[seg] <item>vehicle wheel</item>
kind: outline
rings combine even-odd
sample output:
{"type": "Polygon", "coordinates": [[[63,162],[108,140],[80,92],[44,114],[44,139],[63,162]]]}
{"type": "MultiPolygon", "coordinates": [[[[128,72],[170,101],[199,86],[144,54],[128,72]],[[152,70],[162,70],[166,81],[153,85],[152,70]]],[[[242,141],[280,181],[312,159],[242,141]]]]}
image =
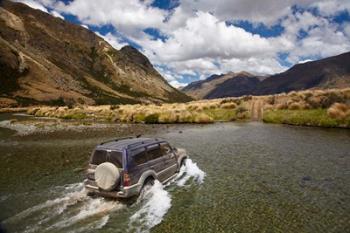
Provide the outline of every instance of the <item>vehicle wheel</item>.
{"type": "Polygon", "coordinates": [[[147,192],[148,191],[151,189],[154,184],[154,179],[152,178],[147,178],[142,187],[140,193],[140,197],[143,199],[147,192]]]}
{"type": "Polygon", "coordinates": [[[180,164],[180,168],[184,166],[186,166],[186,162],[187,158],[183,158],[185,159],[182,159],[180,164]]]}

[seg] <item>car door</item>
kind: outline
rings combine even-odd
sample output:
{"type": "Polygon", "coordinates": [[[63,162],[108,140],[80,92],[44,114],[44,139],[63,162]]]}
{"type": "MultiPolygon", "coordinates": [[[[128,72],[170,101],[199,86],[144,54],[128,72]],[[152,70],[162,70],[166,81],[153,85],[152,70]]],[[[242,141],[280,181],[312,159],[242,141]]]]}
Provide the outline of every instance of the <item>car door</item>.
{"type": "Polygon", "coordinates": [[[161,152],[163,155],[165,163],[165,167],[166,167],[164,172],[166,177],[168,178],[175,174],[177,172],[178,168],[177,159],[176,155],[173,151],[169,144],[165,142],[161,143],[160,144],[160,148],[161,152]]]}
{"type": "Polygon", "coordinates": [[[136,184],[139,180],[141,176],[144,172],[148,170],[148,160],[149,160],[147,156],[146,149],[145,147],[141,147],[131,151],[130,152],[131,157],[128,159],[130,160],[129,175],[131,180],[131,184],[136,184]]]}
{"type": "Polygon", "coordinates": [[[154,145],[147,146],[147,156],[149,159],[148,164],[149,168],[155,171],[157,175],[158,180],[162,182],[167,178],[166,174],[164,173],[165,165],[164,157],[163,157],[161,152],[160,149],[159,144],[152,144],[154,145]]]}

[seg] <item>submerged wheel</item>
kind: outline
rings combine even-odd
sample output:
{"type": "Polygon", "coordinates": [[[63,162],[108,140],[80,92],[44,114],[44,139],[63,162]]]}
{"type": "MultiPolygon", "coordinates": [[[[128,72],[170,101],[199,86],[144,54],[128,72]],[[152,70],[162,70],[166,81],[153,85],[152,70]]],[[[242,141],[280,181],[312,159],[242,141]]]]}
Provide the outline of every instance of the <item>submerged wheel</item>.
{"type": "Polygon", "coordinates": [[[180,168],[184,166],[186,166],[186,162],[187,158],[183,158],[185,159],[182,159],[180,164],[180,168]]]}
{"type": "Polygon", "coordinates": [[[140,196],[143,197],[147,192],[148,191],[151,189],[154,184],[154,179],[152,178],[147,178],[144,183],[140,191],[140,196]]]}
{"type": "Polygon", "coordinates": [[[103,189],[104,190],[109,191],[113,189],[119,181],[120,175],[118,168],[113,164],[109,162],[104,162],[97,166],[95,172],[95,180],[99,188],[103,189]]]}

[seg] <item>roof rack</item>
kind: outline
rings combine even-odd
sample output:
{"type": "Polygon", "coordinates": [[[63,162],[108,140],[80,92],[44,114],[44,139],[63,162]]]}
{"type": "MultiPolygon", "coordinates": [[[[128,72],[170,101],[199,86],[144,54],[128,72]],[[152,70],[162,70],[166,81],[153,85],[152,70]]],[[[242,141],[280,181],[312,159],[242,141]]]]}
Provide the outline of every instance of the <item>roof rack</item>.
{"type": "Polygon", "coordinates": [[[133,143],[128,145],[127,148],[130,149],[137,146],[148,143],[148,142],[155,143],[153,144],[159,143],[159,139],[157,138],[153,138],[155,139],[148,139],[136,142],[133,143]]]}
{"type": "Polygon", "coordinates": [[[99,144],[102,145],[110,142],[114,142],[126,139],[131,139],[135,137],[133,136],[130,136],[126,137],[121,137],[106,141],[105,141],[99,144]]]}

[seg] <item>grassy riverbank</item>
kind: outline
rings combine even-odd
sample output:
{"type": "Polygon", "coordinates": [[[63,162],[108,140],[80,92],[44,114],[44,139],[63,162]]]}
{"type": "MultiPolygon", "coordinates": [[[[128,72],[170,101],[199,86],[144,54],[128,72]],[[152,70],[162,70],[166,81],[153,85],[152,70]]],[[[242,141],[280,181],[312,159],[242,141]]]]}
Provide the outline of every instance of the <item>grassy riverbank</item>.
{"type": "Polygon", "coordinates": [[[159,104],[114,105],[92,106],[83,106],[85,105],[71,107],[65,106],[55,107],[49,106],[32,107],[27,110],[27,113],[39,117],[56,117],[54,118],[94,121],[104,121],[124,123],[209,123],[220,121],[231,121],[262,120],[268,123],[273,123],[327,127],[350,127],[349,123],[350,113],[350,88],[345,89],[319,90],[311,90],[263,96],[245,96],[241,97],[194,101],[186,103],[159,104]]]}
{"type": "Polygon", "coordinates": [[[333,117],[329,116],[326,109],[310,109],[306,110],[271,110],[264,113],[263,120],[266,123],[284,124],[304,126],[332,127],[350,127],[350,113],[347,118],[343,119],[331,118],[333,117]]]}

